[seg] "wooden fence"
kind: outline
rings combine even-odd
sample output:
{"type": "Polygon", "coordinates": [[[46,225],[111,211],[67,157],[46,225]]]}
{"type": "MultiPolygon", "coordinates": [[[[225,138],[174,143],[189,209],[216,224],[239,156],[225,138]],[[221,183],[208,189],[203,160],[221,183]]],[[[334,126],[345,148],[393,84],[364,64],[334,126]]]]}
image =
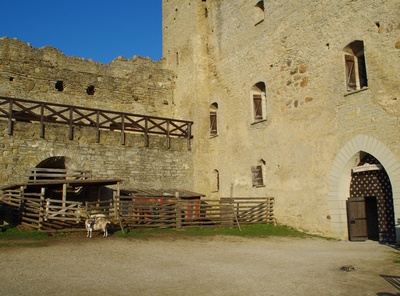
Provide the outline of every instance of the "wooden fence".
{"type": "Polygon", "coordinates": [[[168,228],[207,227],[234,226],[239,224],[271,223],[276,224],[276,220],[273,212],[274,197],[262,198],[223,198],[219,200],[195,199],[187,199],[159,197],[145,197],[117,196],[117,208],[121,222],[125,225],[131,228],[141,227],[168,228]]]}
{"type": "Polygon", "coordinates": [[[88,170],[73,170],[67,169],[45,168],[30,168],[26,170],[26,175],[28,178],[28,183],[47,182],[51,182],[57,180],[86,180],[92,178],[92,172],[88,170]]]}
{"type": "Polygon", "coordinates": [[[40,193],[30,193],[8,190],[0,201],[7,205],[18,222],[29,227],[45,231],[82,231],[84,227],[84,221],[89,217],[100,214],[105,216],[114,224],[119,225],[120,229],[129,228],[177,228],[202,227],[231,227],[254,223],[276,223],[273,212],[274,198],[223,198],[219,200],[195,199],[182,199],[178,197],[149,197],[117,196],[113,199],[101,201],[86,202],[66,201],[44,198],[44,190],[40,193]]]}

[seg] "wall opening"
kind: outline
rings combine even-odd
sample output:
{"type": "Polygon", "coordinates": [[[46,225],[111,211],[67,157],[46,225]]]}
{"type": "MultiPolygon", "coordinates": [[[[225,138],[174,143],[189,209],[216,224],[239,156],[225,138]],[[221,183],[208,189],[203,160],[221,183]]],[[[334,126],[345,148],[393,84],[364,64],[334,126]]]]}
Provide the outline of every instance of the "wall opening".
{"type": "Polygon", "coordinates": [[[395,233],[394,212],[393,203],[392,188],[390,180],[384,168],[376,158],[369,154],[362,151],[360,153],[360,162],[351,170],[350,195],[349,199],[356,201],[361,211],[356,219],[357,213],[351,213],[348,208],[349,234],[350,240],[354,235],[358,238],[355,240],[375,240],[386,243],[394,242],[396,238],[395,233]]]}
{"type": "Polygon", "coordinates": [[[57,81],[55,85],[55,87],[58,91],[62,92],[63,91],[65,86],[63,81],[57,81]]]}
{"type": "MultiPolygon", "coordinates": [[[[395,240],[400,241],[400,173],[400,164],[391,150],[382,143],[376,139],[365,135],[359,134],[347,142],[339,152],[332,163],[332,169],[328,178],[328,189],[327,202],[329,213],[332,234],[342,239],[348,239],[349,235],[348,212],[347,214],[348,201],[351,196],[356,197],[357,193],[352,195],[350,191],[352,182],[355,182],[354,175],[354,168],[360,165],[364,158],[369,155],[375,158],[377,162],[381,165],[386,175],[386,182],[390,183],[391,193],[391,197],[385,198],[384,207],[392,214],[389,214],[391,221],[389,224],[393,224],[392,233],[391,237],[386,235],[383,230],[379,230],[382,241],[395,240]]],[[[376,192],[365,192],[365,196],[362,197],[362,202],[366,207],[365,212],[374,212],[374,198],[376,202],[377,209],[382,208],[382,198],[379,198],[376,192]]],[[[384,186],[388,188],[389,184],[384,185],[380,183],[375,183],[377,188],[384,186]]],[[[375,218],[370,214],[370,221],[366,221],[372,225],[375,218]]],[[[371,230],[371,240],[377,231],[371,230]]],[[[390,190],[386,189],[386,195],[390,190]]],[[[370,176],[376,179],[377,177],[370,176]]]]}
{"type": "Polygon", "coordinates": [[[94,95],[95,91],[95,86],[91,85],[87,87],[86,90],[87,94],[90,95],[94,95]]]}
{"type": "Polygon", "coordinates": [[[343,50],[345,53],[345,59],[346,79],[347,91],[359,90],[365,87],[368,87],[368,83],[366,66],[364,49],[364,45],[363,41],[356,40],[346,46],[343,50]]]}

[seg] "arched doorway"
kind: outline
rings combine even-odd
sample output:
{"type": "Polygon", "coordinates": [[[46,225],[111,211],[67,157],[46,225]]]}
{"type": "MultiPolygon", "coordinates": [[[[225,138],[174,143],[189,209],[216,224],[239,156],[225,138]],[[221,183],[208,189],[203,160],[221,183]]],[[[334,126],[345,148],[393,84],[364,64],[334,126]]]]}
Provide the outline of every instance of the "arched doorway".
{"type": "Polygon", "coordinates": [[[377,139],[363,134],[359,134],[350,140],[340,149],[332,163],[331,170],[328,177],[328,189],[327,202],[331,227],[332,235],[342,239],[349,239],[349,234],[347,204],[348,199],[350,196],[350,185],[352,181],[352,170],[361,163],[362,158],[368,154],[374,157],[382,166],[388,177],[392,191],[392,203],[395,225],[395,239],[400,243],[400,163],[394,153],[383,143],[377,139]]]}
{"type": "Polygon", "coordinates": [[[39,163],[36,167],[37,168],[47,168],[62,169],[66,169],[66,157],[62,156],[53,156],[55,157],[51,157],[47,158],[39,163]]]}
{"type": "Polygon", "coordinates": [[[396,239],[394,217],[393,196],[391,183],[388,174],[382,165],[376,158],[369,154],[361,151],[360,154],[360,162],[352,169],[350,187],[350,196],[347,202],[347,211],[349,234],[349,239],[355,241],[361,241],[369,239],[384,242],[394,242],[396,239]]]}

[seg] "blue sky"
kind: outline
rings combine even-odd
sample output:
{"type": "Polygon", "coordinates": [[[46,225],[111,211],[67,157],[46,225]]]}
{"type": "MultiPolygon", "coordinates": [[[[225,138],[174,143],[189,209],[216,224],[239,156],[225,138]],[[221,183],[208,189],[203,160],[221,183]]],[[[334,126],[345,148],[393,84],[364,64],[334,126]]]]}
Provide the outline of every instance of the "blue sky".
{"type": "Polygon", "coordinates": [[[38,48],[48,45],[59,49],[66,55],[89,59],[106,64],[119,56],[130,58],[135,56],[149,57],[153,60],[159,60],[162,56],[162,0],[67,0],[63,1],[49,0],[0,0],[1,21],[0,28],[0,37],[16,38],[25,42],[30,43],[33,47],[38,48]]]}

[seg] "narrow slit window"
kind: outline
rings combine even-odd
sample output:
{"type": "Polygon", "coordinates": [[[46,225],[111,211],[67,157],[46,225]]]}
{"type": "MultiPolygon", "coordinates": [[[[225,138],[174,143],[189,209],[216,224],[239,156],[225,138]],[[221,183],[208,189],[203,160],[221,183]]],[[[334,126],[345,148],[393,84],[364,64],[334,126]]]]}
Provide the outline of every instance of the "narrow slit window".
{"type": "Polygon", "coordinates": [[[252,86],[250,93],[251,95],[251,99],[253,118],[253,122],[257,122],[266,119],[267,104],[266,97],[266,87],[264,82],[259,82],[252,86]]]}
{"type": "Polygon", "coordinates": [[[254,119],[259,120],[263,118],[262,109],[262,99],[261,95],[255,94],[253,96],[254,114],[254,119]]]}
{"type": "Polygon", "coordinates": [[[217,117],[218,105],[217,103],[213,103],[210,107],[210,114],[209,112],[210,118],[210,136],[215,136],[218,134],[217,117]]]}
{"type": "Polygon", "coordinates": [[[219,171],[218,170],[214,170],[212,176],[213,174],[212,187],[212,191],[214,192],[218,192],[220,188],[220,187],[219,171]]]}
{"type": "Polygon", "coordinates": [[[264,1],[259,1],[255,6],[255,25],[257,25],[264,21],[265,15],[264,1]]]}

